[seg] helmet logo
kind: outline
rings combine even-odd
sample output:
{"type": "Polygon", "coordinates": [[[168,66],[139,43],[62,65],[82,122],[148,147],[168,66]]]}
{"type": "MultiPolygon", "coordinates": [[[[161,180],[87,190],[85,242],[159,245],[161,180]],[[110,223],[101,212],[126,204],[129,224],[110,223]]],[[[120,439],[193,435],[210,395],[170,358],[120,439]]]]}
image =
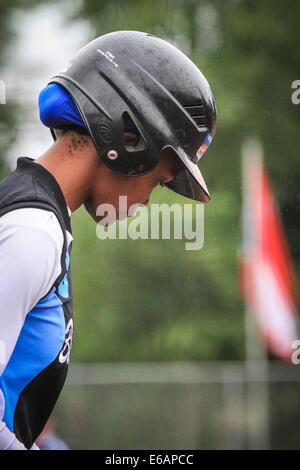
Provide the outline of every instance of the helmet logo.
{"type": "Polygon", "coordinates": [[[106,143],[111,143],[113,139],[112,138],[112,130],[108,125],[104,124],[100,124],[98,127],[98,132],[102,140],[106,143]]]}
{"type": "Polygon", "coordinates": [[[199,161],[199,160],[207,149],[210,144],[212,140],[212,138],[210,134],[208,134],[196,154],[197,161],[199,161]]]}
{"type": "Polygon", "coordinates": [[[109,51],[105,51],[105,52],[97,48],[97,52],[98,52],[103,56],[111,63],[117,68],[119,67],[115,60],[115,56],[109,51]]]}

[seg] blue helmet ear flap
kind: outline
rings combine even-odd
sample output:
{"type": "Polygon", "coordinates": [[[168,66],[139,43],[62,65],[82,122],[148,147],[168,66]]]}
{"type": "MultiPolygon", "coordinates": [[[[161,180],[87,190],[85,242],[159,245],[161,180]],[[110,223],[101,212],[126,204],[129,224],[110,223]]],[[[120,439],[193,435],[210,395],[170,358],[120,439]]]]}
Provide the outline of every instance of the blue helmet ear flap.
{"type": "Polygon", "coordinates": [[[79,111],[69,93],[60,85],[56,83],[51,83],[42,90],[39,95],[39,113],[41,122],[47,127],[54,129],[64,128],[67,126],[78,126],[79,130],[81,128],[85,129],[85,125],[82,119],[79,111]]]}

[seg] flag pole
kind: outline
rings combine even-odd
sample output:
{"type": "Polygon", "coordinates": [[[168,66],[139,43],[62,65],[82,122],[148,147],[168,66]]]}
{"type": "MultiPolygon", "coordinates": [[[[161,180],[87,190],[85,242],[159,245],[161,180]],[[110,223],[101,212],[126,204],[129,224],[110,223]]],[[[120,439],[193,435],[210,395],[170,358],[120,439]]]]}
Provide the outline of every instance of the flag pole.
{"type": "MultiPolygon", "coordinates": [[[[247,443],[249,449],[270,449],[270,423],[268,369],[268,358],[266,350],[260,338],[254,318],[254,312],[251,311],[249,303],[246,300],[245,305],[244,319],[245,335],[245,350],[246,356],[245,360],[246,378],[246,412],[247,434],[247,443]]],[[[249,185],[249,175],[254,167],[258,178],[262,179],[263,161],[263,152],[261,143],[258,138],[249,138],[243,142],[242,149],[242,181],[243,193],[242,224],[243,240],[242,244],[243,256],[247,256],[247,252],[251,243],[251,199],[249,185]]],[[[261,198],[261,194],[257,194],[257,198],[261,198]]],[[[262,188],[261,183],[257,187],[262,188]]]]}

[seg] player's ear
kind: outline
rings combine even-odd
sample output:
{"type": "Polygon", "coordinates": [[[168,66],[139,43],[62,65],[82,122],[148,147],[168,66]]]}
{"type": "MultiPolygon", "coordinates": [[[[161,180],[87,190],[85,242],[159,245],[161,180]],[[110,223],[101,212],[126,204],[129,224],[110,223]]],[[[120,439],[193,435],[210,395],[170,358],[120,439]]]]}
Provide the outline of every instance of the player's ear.
{"type": "Polygon", "coordinates": [[[138,145],[140,137],[135,133],[133,132],[126,132],[124,133],[125,141],[125,146],[126,150],[130,151],[130,148],[134,148],[138,145]]]}
{"type": "Polygon", "coordinates": [[[125,147],[128,152],[132,152],[140,150],[144,150],[146,147],[145,142],[142,136],[137,127],[133,121],[130,115],[125,111],[122,116],[124,131],[125,147]]]}

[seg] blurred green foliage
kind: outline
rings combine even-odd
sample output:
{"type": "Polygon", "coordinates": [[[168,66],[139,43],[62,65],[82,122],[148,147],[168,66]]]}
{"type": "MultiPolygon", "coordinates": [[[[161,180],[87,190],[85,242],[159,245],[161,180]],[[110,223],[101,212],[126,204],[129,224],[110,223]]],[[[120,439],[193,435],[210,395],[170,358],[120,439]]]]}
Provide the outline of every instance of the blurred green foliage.
{"type": "MultiPolygon", "coordinates": [[[[12,95],[4,106],[0,104],[0,175],[6,175],[8,168],[5,158],[8,149],[15,141],[17,137],[17,133],[16,131],[17,125],[22,119],[21,107],[17,100],[16,101],[12,95]]],[[[0,80],[2,79],[1,72],[9,59],[7,52],[8,47],[15,36],[11,27],[11,15],[15,9],[19,8],[24,9],[29,9],[40,3],[39,0],[0,0],[0,80]]]]}
{"type": "MultiPolygon", "coordinates": [[[[264,146],[266,163],[299,277],[300,256],[299,177],[299,107],[291,102],[292,82],[299,78],[299,34],[300,4],[291,0],[282,1],[222,0],[118,0],[103,1],[86,0],[75,4],[70,22],[84,17],[90,24],[92,32],[90,39],[110,31],[128,29],[151,32],[175,43],[195,61],[210,82],[217,103],[219,119],[215,139],[201,162],[201,168],[213,198],[205,208],[205,244],[201,251],[185,251],[182,241],[134,240],[99,240],[96,236],[96,225],[82,209],[72,216],[74,241],[72,259],[74,294],[75,326],[73,359],[82,361],[177,360],[240,359],[244,356],[243,301],[239,298],[237,256],[241,235],[239,224],[241,205],[240,149],[244,138],[250,135],[260,136],[264,146]]],[[[153,193],[153,203],[188,201],[160,187],[153,193]]],[[[1,1],[1,21],[11,8],[21,3],[1,1]]],[[[12,110],[5,118],[7,128],[13,131],[12,110]]],[[[1,132],[4,117],[0,117],[1,132]]],[[[1,50],[5,44],[0,41],[1,50]]]]}

